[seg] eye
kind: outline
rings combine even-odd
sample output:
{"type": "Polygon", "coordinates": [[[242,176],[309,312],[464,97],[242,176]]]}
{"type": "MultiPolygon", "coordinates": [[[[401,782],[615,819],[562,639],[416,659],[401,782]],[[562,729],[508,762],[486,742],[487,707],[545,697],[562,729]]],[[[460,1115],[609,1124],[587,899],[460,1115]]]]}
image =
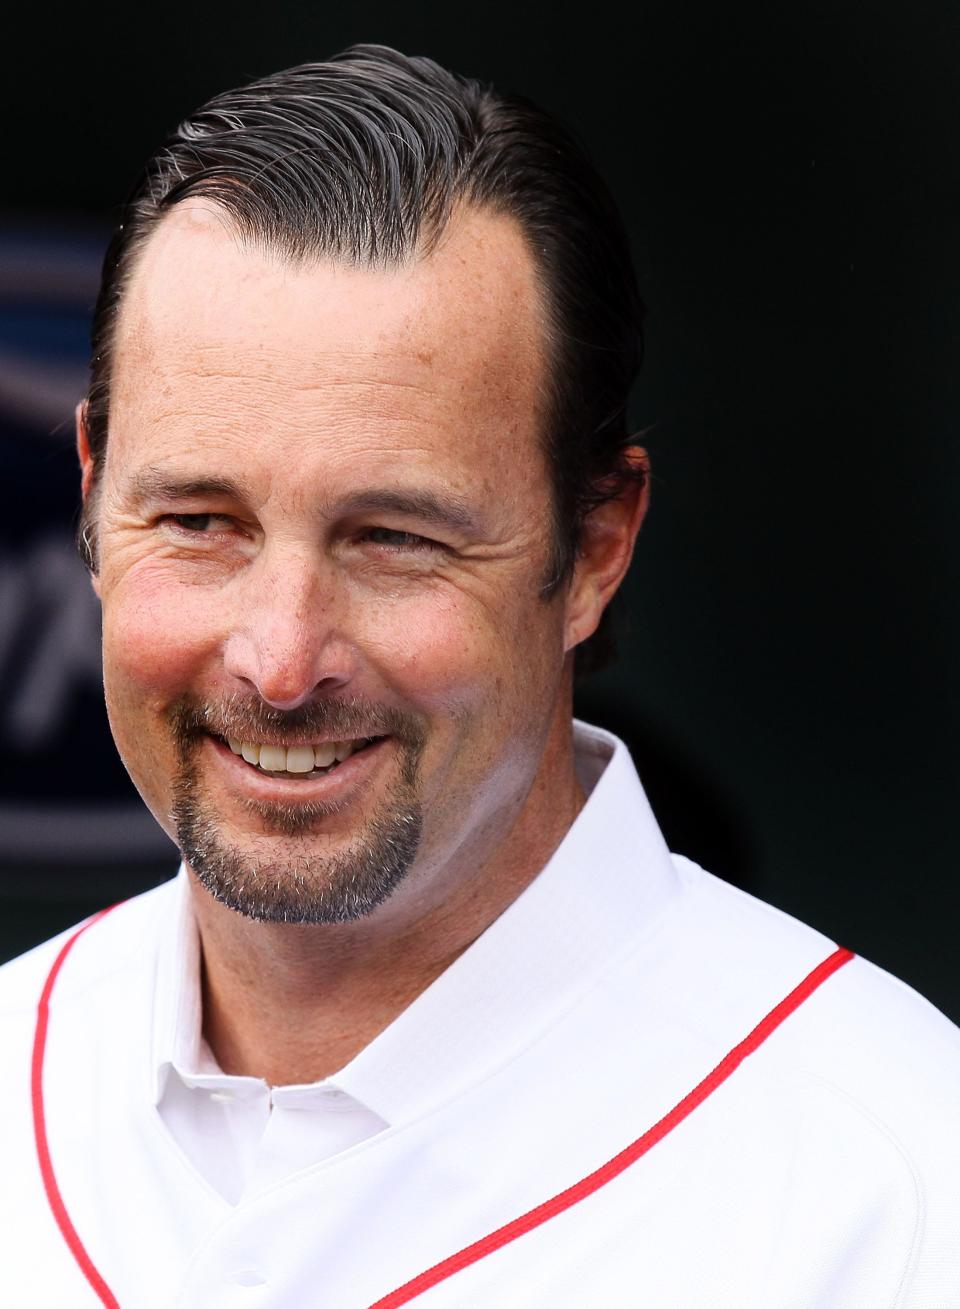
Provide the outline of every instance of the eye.
{"type": "Polygon", "coordinates": [[[194,514],[170,514],[164,515],[162,521],[168,522],[185,532],[193,534],[206,534],[214,520],[224,524],[227,520],[221,515],[210,513],[196,513],[194,514]]]}
{"type": "Polygon", "coordinates": [[[396,550],[411,550],[434,549],[440,548],[438,543],[428,538],[410,532],[380,527],[373,527],[365,530],[362,537],[373,544],[396,550]]]}

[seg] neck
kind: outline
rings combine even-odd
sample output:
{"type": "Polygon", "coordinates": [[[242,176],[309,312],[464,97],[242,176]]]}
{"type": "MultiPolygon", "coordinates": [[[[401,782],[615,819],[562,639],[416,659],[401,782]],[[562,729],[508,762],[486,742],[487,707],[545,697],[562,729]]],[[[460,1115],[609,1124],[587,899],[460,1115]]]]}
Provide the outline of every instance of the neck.
{"type": "Polygon", "coordinates": [[[311,1083],[336,1073],[426,989],[516,898],[546,864],[585,801],[573,769],[572,740],[568,722],[559,740],[551,743],[519,814],[498,834],[488,832],[438,869],[414,869],[388,903],[364,920],[348,923],[309,925],[254,922],[216,902],[192,877],[190,881],[201,940],[204,1035],[224,1072],[262,1077],[272,1085],[311,1083]]]}

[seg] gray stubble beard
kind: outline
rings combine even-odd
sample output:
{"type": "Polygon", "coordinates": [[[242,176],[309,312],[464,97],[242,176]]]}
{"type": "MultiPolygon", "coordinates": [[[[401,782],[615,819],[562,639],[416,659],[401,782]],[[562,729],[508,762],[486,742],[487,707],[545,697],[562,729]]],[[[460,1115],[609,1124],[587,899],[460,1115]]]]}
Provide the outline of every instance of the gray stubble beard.
{"type": "MultiPolygon", "coordinates": [[[[175,781],[171,815],[184,858],[202,886],[220,903],[258,922],[316,924],[344,923],[366,917],[389,898],[410,870],[419,848],[423,822],[418,786],[423,741],[408,721],[390,723],[406,730],[395,738],[400,754],[399,777],[381,804],[346,847],[329,853],[311,851],[309,842],[321,838],[324,821],[342,808],[335,804],[263,805],[248,801],[245,808],[260,821],[265,833],[283,838],[286,848],[276,859],[248,853],[224,840],[218,815],[204,802],[197,764],[199,726],[217,715],[180,703],[172,715],[181,768],[175,781]]],[[[358,720],[349,713],[337,720],[349,728],[358,720]]],[[[261,721],[267,716],[255,712],[252,716],[261,721]]],[[[361,734],[345,730],[344,737],[361,734]]]]}

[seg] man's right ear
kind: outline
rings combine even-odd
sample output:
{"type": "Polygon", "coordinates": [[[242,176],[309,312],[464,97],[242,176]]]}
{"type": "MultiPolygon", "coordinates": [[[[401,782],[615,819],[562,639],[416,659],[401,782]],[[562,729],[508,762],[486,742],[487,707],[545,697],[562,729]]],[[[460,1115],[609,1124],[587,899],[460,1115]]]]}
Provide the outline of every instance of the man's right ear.
{"type": "Polygon", "coordinates": [[[94,462],[90,448],[86,417],[86,402],[82,400],[77,405],[75,409],[75,420],[77,452],[81,470],[81,491],[84,502],[88,499],[93,484],[94,472],[94,462]]]}
{"type": "MultiPolygon", "coordinates": [[[[83,517],[86,518],[86,511],[90,504],[90,498],[94,482],[95,464],[90,448],[86,416],[86,406],[84,401],[80,401],[75,408],[75,420],[77,452],[81,470],[81,492],[84,505],[83,517]]],[[[87,546],[85,557],[90,569],[91,583],[95,594],[100,597],[100,580],[94,565],[93,551],[87,546]]],[[[89,528],[86,524],[80,529],[85,535],[89,528]]]]}

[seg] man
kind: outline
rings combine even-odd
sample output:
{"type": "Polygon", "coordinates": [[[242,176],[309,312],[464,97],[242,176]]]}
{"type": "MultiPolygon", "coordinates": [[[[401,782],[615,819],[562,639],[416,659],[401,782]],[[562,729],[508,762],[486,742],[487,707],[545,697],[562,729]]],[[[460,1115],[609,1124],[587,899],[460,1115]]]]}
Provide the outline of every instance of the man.
{"type": "Polygon", "coordinates": [[[118,748],[147,805],[184,852],[181,876],[7,965],[0,987],[5,1058],[0,1225],[9,1302],[34,1306],[498,1306],[947,1306],[960,1304],[960,1036],[911,991],[813,932],[667,853],[622,744],[570,719],[573,669],[624,575],[646,506],[646,457],[626,428],[625,398],[638,361],[639,311],[624,236],[600,181],[564,132],[534,108],[392,51],[366,46],[219,97],[186,122],[148,167],[108,255],[95,321],[92,387],[77,416],[84,503],[82,543],[103,608],[105,696],[118,748]]]}

